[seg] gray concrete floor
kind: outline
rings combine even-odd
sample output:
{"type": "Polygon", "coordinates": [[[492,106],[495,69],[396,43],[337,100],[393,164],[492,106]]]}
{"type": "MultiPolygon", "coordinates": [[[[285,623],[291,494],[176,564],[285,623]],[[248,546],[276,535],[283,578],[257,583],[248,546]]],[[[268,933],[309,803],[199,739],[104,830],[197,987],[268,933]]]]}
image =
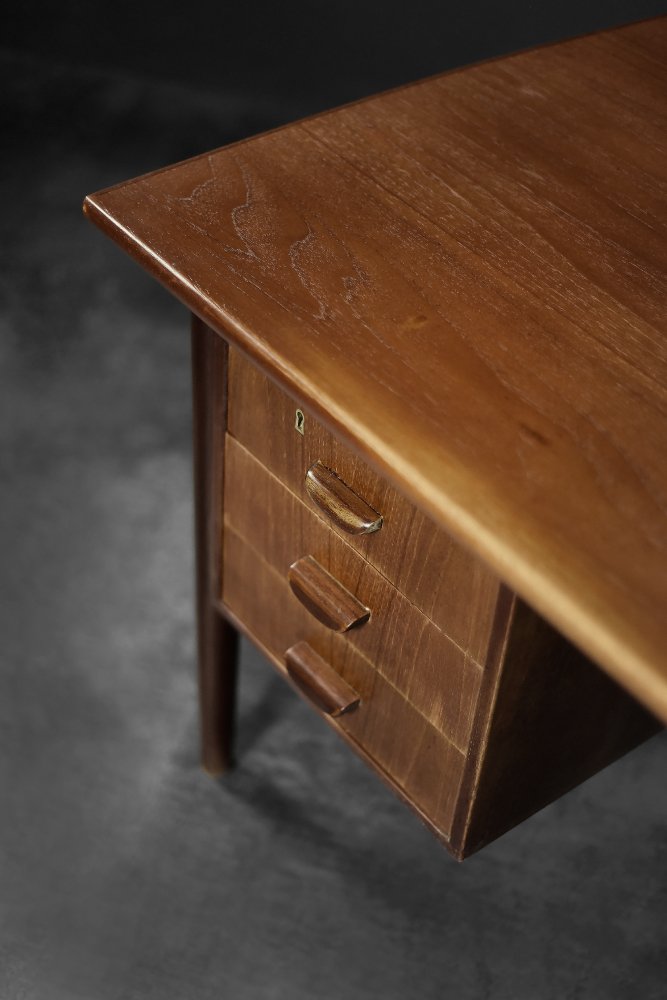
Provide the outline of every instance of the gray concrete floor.
{"type": "Polygon", "coordinates": [[[296,109],[248,107],[245,102],[134,81],[46,68],[6,53],[0,64],[3,131],[2,299],[0,341],[0,554],[0,1000],[142,1000],[391,998],[648,1000],[667,997],[667,740],[659,736],[459,867],[247,645],[243,648],[239,769],[216,783],[198,771],[193,654],[188,323],[185,312],[80,218],[80,200],[86,192],[289,118],[296,109]]]}

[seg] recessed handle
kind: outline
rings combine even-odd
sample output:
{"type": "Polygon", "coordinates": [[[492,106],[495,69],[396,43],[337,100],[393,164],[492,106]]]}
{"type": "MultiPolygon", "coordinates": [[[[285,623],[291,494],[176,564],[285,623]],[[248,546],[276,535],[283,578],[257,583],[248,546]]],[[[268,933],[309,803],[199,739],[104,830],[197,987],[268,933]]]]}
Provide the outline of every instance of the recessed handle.
{"type": "Polygon", "coordinates": [[[364,605],[310,555],[298,560],[289,567],[288,580],[293,593],[312,615],[327,627],[337,632],[344,632],[367,621],[370,616],[370,610],[364,605]]]}
{"type": "Polygon", "coordinates": [[[371,507],[337,476],[336,473],[317,461],[308,470],[305,481],[307,491],[310,498],[340,528],[350,534],[356,535],[375,532],[382,527],[383,517],[371,507]]]}
{"type": "Polygon", "coordinates": [[[360,695],[320,656],[307,643],[302,641],[289,648],[285,654],[285,660],[289,676],[317,707],[332,717],[337,717],[356,708],[360,702],[360,695]]]}

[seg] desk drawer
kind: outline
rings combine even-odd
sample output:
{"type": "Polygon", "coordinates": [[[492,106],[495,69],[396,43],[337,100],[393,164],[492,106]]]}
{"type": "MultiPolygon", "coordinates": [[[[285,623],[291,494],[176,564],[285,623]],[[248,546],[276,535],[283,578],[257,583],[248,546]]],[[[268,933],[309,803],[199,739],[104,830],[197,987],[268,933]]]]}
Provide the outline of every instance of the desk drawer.
{"type": "Polygon", "coordinates": [[[335,634],[316,621],[295,599],[284,576],[271,566],[228,525],[224,537],[224,602],[280,669],[285,673],[285,652],[298,643],[304,642],[330,665],[359,694],[360,704],[354,710],[328,721],[364,753],[435,828],[440,835],[449,838],[465,760],[464,755],[355,649],[346,636],[335,634]]]}
{"type": "Polygon", "coordinates": [[[500,584],[495,576],[342,444],[324,427],[306,412],[302,434],[296,428],[296,412],[300,405],[235,350],[230,349],[228,430],[325,523],[377,569],[443,631],[479,663],[486,663],[493,620],[500,584]],[[384,519],[381,528],[370,534],[350,535],[315,506],[305,486],[306,472],[318,461],[333,472],[384,519]]]}
{"type": "MultiPolygon", "coordinates": [[[[227,436],[226,441],[225,510],[225,533],[230,528],[245,540],[279,575],[286,584],[292,563],[310,556],[365,608],[370,609],[370,620],[346,633],[346,640],[428,720],[463,752],[468,746],[483,671],[469,656],[427,618],[379,573],[234,439],[227,436]]],[[[223,575],[229,572],[225,563],[223,575]]]]}

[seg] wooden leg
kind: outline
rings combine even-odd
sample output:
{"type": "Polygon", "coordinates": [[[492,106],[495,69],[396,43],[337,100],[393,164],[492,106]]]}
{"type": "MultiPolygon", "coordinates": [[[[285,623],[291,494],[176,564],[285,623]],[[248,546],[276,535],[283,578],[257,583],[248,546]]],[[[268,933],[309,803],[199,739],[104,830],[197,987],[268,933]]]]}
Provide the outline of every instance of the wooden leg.
{"type": "Polygon", "coordinates": [[[211,775],[220,775],[232,765],[236,689],[238,636],[236,631],[219,613],[214,604],[221,591],[221,532],[222,524],[224,437],[226,422],[227,344],[198,318],[192,317],[193,430],[198,655],[202,766],[211,775]]]}
{"type": "Polygon", "coordinates": [[[238,632],[213,609],[208,609],[207,620],[204,625],[200,624],[198,637],[201,752],[201,763],[205,771],[213,776],[222,774],[233,765],[236,691],[238,632]]]}

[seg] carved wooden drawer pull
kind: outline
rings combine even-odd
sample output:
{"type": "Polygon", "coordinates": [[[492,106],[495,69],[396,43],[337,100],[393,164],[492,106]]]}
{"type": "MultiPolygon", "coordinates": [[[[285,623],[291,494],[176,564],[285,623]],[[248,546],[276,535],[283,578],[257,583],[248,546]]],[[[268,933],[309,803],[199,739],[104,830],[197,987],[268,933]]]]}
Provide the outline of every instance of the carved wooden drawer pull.
{"type": "Polygon", "coordinates": [[[288,574],[288,580],[294,594],[313,616],[329,628],[337,632],[344,632],[356,625],[360,625],[367,621],[371,611],[330,574],[310,555],[300,559],[291,565],[288,574]]]}
{"type": "Polygon", "coordinates": [[[285,655],[286,667],[291,678],[316,706],[332,717],[339,716],[356,708],[359,704],[360,698],[356,691],[321,657],[305,642],[299,642],[288,649],[285,655]]]}
{"type": "Polygon", "coordinates": [[[372,508],[336,475],[337,474],[318,461],[311,466],[306,475],[306,489],[313,502],[325,512],[337,526],[348,533],[355,535],[374,532],[382,528],[383,516],[372,508]]]}

